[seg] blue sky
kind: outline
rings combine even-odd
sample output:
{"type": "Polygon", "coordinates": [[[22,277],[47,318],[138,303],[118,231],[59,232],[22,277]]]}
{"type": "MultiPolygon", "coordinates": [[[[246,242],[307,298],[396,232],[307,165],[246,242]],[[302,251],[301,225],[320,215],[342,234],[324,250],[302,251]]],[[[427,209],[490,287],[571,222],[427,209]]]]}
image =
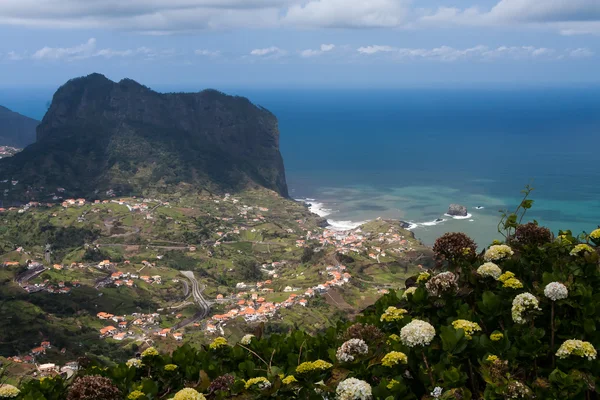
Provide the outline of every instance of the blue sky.
{"type": "Polygon", "coordinates": [[[57,85],[74,76],[100,72],[113,79],[129,77],[146,84],[173,87],[303,87],[312,88],[347,87],[468,86],[586,85],[600,82],[600,0],[31,0],[1,0],[0,8],[0,86],[31,85],[57,85]]]}

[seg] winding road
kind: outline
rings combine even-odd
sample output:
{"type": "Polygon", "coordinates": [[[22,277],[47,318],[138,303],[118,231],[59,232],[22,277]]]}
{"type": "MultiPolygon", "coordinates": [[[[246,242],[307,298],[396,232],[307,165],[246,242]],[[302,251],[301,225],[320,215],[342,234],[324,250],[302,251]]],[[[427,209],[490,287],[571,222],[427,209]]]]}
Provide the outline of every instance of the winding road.
{"type": "Polygon", "coordinates": [[[204,286],[201,288],[192,271],[181,271],[182,275],[189,279],[192,284],[192,293],[194,300],[199,307],[200,311],[190,318],[177,324],[174,328],[179,329],[197,320],[206,318],[210,311],[210,303],[206,301],[202,294],[203,289],[204,291],[204,286]]]}

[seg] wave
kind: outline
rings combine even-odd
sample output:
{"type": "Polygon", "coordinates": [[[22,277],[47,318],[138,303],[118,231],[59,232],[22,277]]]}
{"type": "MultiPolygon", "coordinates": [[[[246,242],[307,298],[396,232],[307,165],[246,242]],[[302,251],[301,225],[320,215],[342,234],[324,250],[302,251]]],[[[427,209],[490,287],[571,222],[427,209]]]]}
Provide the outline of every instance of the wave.
{"type": "Polygon", "coordinates": [[[331,214],[333,211],[330,209],[325,208],[323,203],[316,202],[314,199],[306,198],[304,199],[296,199],[296,201],[307,203],[309,207],[309,211],[321,217],[324,217],[331,214]]]}
{"type": "Polygon", "coordinates": [[[475,209],[480,210],[485,208],[482,206],[476,206],[475,209]]]}
{"type": "Polygon", "coordinates": [[[433,226],[437,225],[446,221],[446,219],[443,219],[439,220],[435,220],[433,221],[420,223],[419,225],[428,226],[433,226]]]}
{"type": "Polygon", "coordinates": [[[368,222],[369,221],[352,222],[354,221],[337,221],[328,219],[327,221],[329,225],[328,228],[332,230],[339,231],[344,231],[351,230],[355,229],[364,224],[368,222]]]}
{"type": "Polygon", "coordinates": [[[470,219],[472,218],[472,214],[469,213],[465,216],[454,216],[447,214],[443,214],[446,216],[450,217],[454,219],[460,220],[465,219],[470,219]]]}

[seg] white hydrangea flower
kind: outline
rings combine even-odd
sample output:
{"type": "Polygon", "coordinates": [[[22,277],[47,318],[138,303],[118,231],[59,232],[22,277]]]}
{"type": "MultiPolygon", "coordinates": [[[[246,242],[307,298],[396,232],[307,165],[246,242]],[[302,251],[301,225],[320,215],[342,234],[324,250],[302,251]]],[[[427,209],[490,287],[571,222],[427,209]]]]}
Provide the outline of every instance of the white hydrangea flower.
{"type": "Polygon", "coordinates": [[[477,274],[478,274],[483,277],[491,277],[497,280],[499,280],[498,279],[502,273],[502,271],[499,266],[491,262],[486,262],[477,269],[477,274]]]}
{"type": "Polygon", "coordinates": [[[516,296],[512,303],[512,308],[511,312],[513,321],[518,324],[524,324],[526,320],[523,314],[529,310],[541,310],[538,299],[530,293],[523,293],[516,296]]]}
{"type": "Polygon", "coordinates": [[[341,362],[350,362],[354,361],[356,355],[364,355],[368,353],[368,346],[364,340],[360,339],[350,339],[341,345],[337,350],[336,355],[337,359],[341,362]]]}
{"type": "Polygon", "coordinates": [[[403,344],[409,347],[414,347],[419,345],[424,346],[429,345],[435,336],[435,328],[430,324],[421,320],[415,319],[401,329],[400,337],[403,344]]]}
{"type": "Polygon", "coordinates": [[[443,391],[444,390],[440,387],[438,386],[434,388],[434,390],[429,394],[433,397],[437,399],[438,398],[442,395],[443,391]]]}
{"type": "Polygon", "coordinates": [[[367,400],[372,399],[372,390],[370,385],[365,381],[354,378],[349,378],[339,383],[339,384],[336,390],[336,398],[339,400],[367,400]]]}
{"type": "Polygon", "coordinates": [[[484,253],[484,261],[497,261],[505,259],[511,257],[514,253],[510,247],[506,245],[493,245],[484,253]]]}
{"type": "Polygon", "coordinates": [[[557,282],[551,282],[545,287],[544,292],[545,296],[553,301],[564,299],[568,298],[568,290],[566,286],[561,283],[557,282]]]}
{"type": "Polygon", "coordinates": [[[250,344],[252,340],[255,336],[251,334],[246,334],[240,341],[241,344],[244,345],[248,345],[250,344]]]}

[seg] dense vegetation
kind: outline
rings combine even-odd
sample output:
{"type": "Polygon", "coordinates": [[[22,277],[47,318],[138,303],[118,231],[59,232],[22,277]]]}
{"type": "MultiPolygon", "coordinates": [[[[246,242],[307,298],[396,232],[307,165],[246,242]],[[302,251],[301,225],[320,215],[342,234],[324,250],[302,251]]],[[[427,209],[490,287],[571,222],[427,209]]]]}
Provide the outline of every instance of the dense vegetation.
{"type": "MultiPolygon", "coordinates": [[[[596,399],[600,370],[596,357],[600,339],[596,324],[600,317],[600,296],[595,289],[600,285],[599,257],[600,229],[576,238],[568,231],[561,231],[555,239],[547,229],[532,223],[520,225],[515,218],[518,211],[503,218],[500,228],[506,236],[505,243],[495,243],[480,254],[476,253],[469,238],[459,233],[443,235],[434,246],[438,266],[408,280],[406,290],[384,296],[353,323],[339,324],[314,337],[299,330],[287,335],[264,335],[261,329],[237,343],[227,343],[226,338],[216,338],[212,344],[198,349],[185,345],[170,354],[160,354],[151,347],[126,364],[104,368],[81,361],[84,368],[73,383],[57,378],[22,383],[17,399],[196,399],[211,398],[388,399],[596,399]],[[93,389],[96,397],[85,396],[93,389]]],[[[525,209],[531,205],[525,200],[525,209]]]]}
{"type": "Polygon", "coordinates": [[[279,149],[279,132],[275,115],[243,98],[231,96],[212,90],[195,93],[159,94],[131,80],[126,79],[116,83],[99,74],[70,80],[55,93],[52,103],[38,129],[38,140],[13,157],[0,160],[0,177],[9,177],[19,183],[14,185],[0,183],[0,189],[8,190],[5,200],[18,201],[33,199],[49,200],[58,186],[65,188],[71,197],[97,197],[110,189],[119,195],[140,195],[173,194],[178,191],[196,193],[200,188],[218,192],[239,191],[249,187],[265,187],[287,197],[288,193],[282,159],[279,149]]]}

